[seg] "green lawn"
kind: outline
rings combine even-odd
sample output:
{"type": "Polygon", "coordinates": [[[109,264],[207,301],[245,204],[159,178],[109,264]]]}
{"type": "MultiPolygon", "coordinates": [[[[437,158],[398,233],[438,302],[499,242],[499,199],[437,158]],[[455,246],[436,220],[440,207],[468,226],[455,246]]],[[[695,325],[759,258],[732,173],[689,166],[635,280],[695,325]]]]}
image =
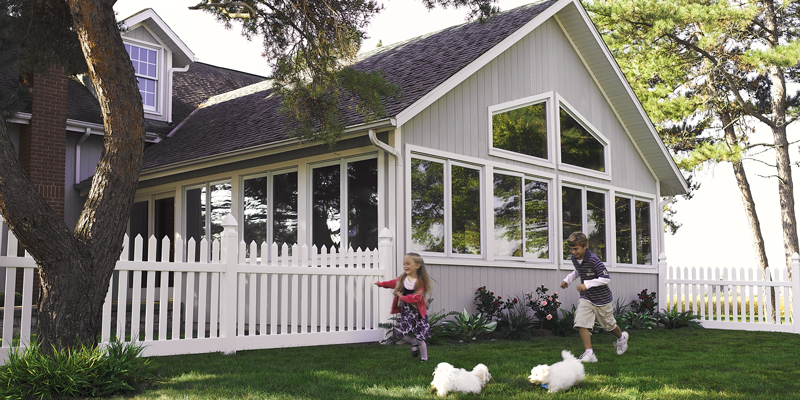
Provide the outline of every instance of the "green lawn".
{"type": "Polygon", "coordinates": [[[241,351],[231,356],[216,354],[152,357],[156,377],[146,389],[129,398],[140,399],[428,399],[437,397],[428,389],[435,366],[443,361],[468,369],[479,363],[485,363],[493,377],[480,395],[450,394],[447,398],[524,399],[702,399],[714,398],[735,399],[785,399],[800,398],[800,335],[775,333],[711,330],[660,330],[631,332],[630,347],[626,354],[617,356],[612,345],[614,338],[611,334],[594,335],[593,341],[599,362],[586,365],[586,380],[566,393],[551,394],[527,381],[531,368],[538,364],[559,361],[561,349],[568,349],[577,355],[583,351],[578,337],[539,337],[526,341],[489,341],[463,345],[449,344],[429,347],[430,362],[424,363],[411,357],[408,346],[385,346],[376,344],[342,345],[250,351],[241,351]]]}

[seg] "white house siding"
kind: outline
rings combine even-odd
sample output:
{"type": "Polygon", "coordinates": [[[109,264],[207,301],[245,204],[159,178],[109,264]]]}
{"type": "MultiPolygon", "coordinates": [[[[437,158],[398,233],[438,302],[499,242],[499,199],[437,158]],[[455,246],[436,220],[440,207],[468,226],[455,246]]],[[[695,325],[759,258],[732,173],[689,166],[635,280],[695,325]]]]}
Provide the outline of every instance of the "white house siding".
{"type": "Polygon", "coordinates": [[[143,26],[137,28],[123,34],[123,36],[134,39],[153,44],[153,45],[160,46],[159,41],[154,38],[143,26]]]}
{"type": "MultiPolygon", "coordinates": [[[[610,141],[612,185],[637,192],[656,194],[656,182],[605,98],[557,22],[550,19],[523,39],[423,111],[402,127],[405,143],[428,148],[530,169],[553,172],[552,169],[497,157],[490,156],[489,116],[487,107],[552,91],[558,94],[610,141]]],[[[579,177],[584,181],[608,184],[608,181],[564,172],[562,176],[579,177]]]]}
{"type": "MultiPolygon", "coordinates": [[[[478,312],[474,302],[476,288],[483,286],[504,299],[518,297],[522,300],[527,292],[535,293],[536,288],[543,284],[548,290],[549,295],[558,292],[563,309],[570,310],[572,304],[577,304],[579,297],[574,284],[565,290],[559,287],[561,281],[572,271],[547,269],[502,268],[482,267],[465,267],[457,265],[457,260],[450,260],[454,264],[432,264],[426,259],[426,268],[434,281],[433,300],[429,312],[450,311],[460,311],[465,308],[471,313],[478,312]]],[[[610,287],[616,300],[624,300],[629,303],[642,290],[657,291],[658,274],[641,274],[623,273],[611,271],[611,280],[610,287]]]]}
{"type": "Polygon", "coordinates": [[[82,181],[94,175],[98,163],[102,154],[103,146],[103,136],[97,135],[92,135],[81,144],[80,155],[80,164],[76,166],[76,145],[80,139],[85,134],[77,132],[68,131],[66,138],[65,211],[65,222],[70,229],[74,229],[86,198],[80,195],[79,191],[74,188],[74,184],[82,181]],[[76,180],[76,169],[79,169],[79,175],[76,180]]]}
{"type": "MultiPolygon", "coordinates": [[[[540,171],[550,176],[557,174],[562,181],[597,186],[608,190],[609,205],[607,209],[609,258],[614,254],[613,205],[615,193],[645,195],[651,198],[651,212],[656,213],[659,202],[656,181],[600,88],[557,21],[551,18],[525,37],[402,126],[403,141],[421,152],[431,148],[435,154],[446,154],[455,160],[462,156],[472,161],[485,159],[496,168],[501,165],[531,173],[540,171]],[[588,176],[490,155],[489,106],[543,94],[553,92],[562,99],[609,141],[611,180],[588,176]]],[[[432,275],[440,284],[434,298],[433,310],[459,310],[466,308],[474,313],[474,296],[476,287],[483,286],[503,297],[533,292],[541,284],[559,293],[566,309],[580,298],[574,288],[562,290],[556,287],[571,268],[570,263],[559,267],[557,260],[549,264],[518,263],[518,267],[492,267],[492,261],[472,261],[460,266],[458,259],[427,256],[426,260],[432,275]]],[[[611,262],[607,263],[612,275],[612,289],[616,296],[630,300],[643,289],[656,290],[657,278],[654,259],[653,267],[640,270],[630,268],[618,269],[611,262]]],[[[560,206],[556,201],[561,197],[553,195],[551,199],[553,207],[551,237],[555,259],[560,241],[560,206]]],[[[659,219],[653,216],[651,229],[653,259],[659,252],[659,219]]],[[[484,242],[491,234],[491,227],[484,227],[484,242]]],[[[550,154],[551,161],[556,162],[558,154],[550,154]]],[[[559,180],[554,180],[552,188],[557,189],[559,180]]]]}

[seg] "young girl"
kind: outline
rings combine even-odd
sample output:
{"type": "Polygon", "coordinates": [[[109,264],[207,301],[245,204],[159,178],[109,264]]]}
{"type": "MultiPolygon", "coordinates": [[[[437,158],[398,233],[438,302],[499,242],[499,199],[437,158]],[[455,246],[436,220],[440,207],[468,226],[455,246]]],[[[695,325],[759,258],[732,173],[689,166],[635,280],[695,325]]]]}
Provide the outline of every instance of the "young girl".
{"type": "Polygon", "coordinates": [[[427,315],[426,304],[426,298],[432,287],[430,278],[425,268],[424,261],[418,253],[407,253],[403,260],[403,273],[396,279],[374,283],[380,287],[394,289],[395,300],[392,304],[391,314],[399,314],[396,320],[395,328],[397,336],[412,345],[411,353],[414,358],[421,353],[421,361],[428,361],[426,339],[430,337],[430,328],[427,315]]]}

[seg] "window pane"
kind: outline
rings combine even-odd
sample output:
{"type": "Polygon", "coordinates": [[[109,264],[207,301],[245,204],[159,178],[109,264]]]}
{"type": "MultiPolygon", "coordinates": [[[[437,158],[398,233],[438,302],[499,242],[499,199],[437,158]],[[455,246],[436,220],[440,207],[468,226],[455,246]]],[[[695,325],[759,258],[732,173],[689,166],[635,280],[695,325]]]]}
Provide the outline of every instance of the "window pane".
{"type": "Polygon", "coordinates": [[[313,169],[312,221],[312,244],[321,249],[323,245],[328,249],[334,247],[338,250],[341,244],[340,229],[340,215],[341,211],[340,190],[340,164],[313,169]]]}
{"type": "MultiPolygon", "coordinates": [[[[261,177],[244,180],[243,188],[244,192],[243,201],[243,239],[246,246],[247,257],[251,257],[250,252],[250,246],[253,241],[257,246],[255,257],[262,257],[265,255],[259,254],[261,244],[267,241],[268,213],[267,182],[267,177],[261,177]]],[[[271,245],[271,241],[266,244],[271,245]]]]}
{"type": "MultiPolygon", "coordinates": [[[[155,220],[154,223],[154,233],[158,241],[156,259],[158,261],[162,261],[162,254],[163,238],[167,237],[170,243],[169,254],[169,261],[174,263],[174,218],[175,207],[174,202],[174,197],[159,199],[155,200],[154,205],[155,220]]],[[[171,279],[172,274],[169,275],[171,279]]]]}
{"type": "Polygon", "coordinates": [[[526,241],[525,250],[528,255],[536,258],[545,259],[549,259],[549,220],[548,197],[548,183],[534,180],[526,180],[525,189],[525,237],[526,241]]]}
{"type": "Polygon", "coordinates": [[[569,187],[562,187],[562,231],[563,251],[564,259],[570,259],[571,255],[568,247],[567,240],[570,234],[574,232],[578,232],[582,231],[582,190],[569,187]]]}
{"type": "Polygon", "coordinates": [[[444,252],[444,169],[442,163],[416,159],[412,159],[411,166],[411,213],[412,251],[444,252]]]}
{"type": "Polygon", "coordinates": [[[637,258],[637,264],[652,265],[651,235],[650,224],[650,203],[643,201],[635,201],[636,227],[636,240],[637,246],[636,250],[637,258]]]}
{"type": "Polygon", "coordinates": [[[453,166],[452,171],[452,253],[467,254],[481,254],[480,209],[480,171],[475,169],[453,166]]]}
{"type": "Polygon", "coordinates": [[[195,255],[187,254],[187,259],[191,261],[198,260],[200,249],[200,242],[205,236],[206,212],[205,204],[206,202],[206,187],[201,188],[186,190],[186,240],[188,250],[188,242],[193,238],[195,242],[195,255]]]}
{"type": "Polygon", "coordinates": [[[606,252],[605,209],[605,195],[602,193],[587,191],[587,235],[589,242],[589,250],[598,256],[602,262],[607,261],[606,252]]]}
{"type": "Polygon", "coordinates": [[[560,109],[560,129],[561,151],[561,162],[564,163],[603,172],[605,169],[604,146],[570,115],[564,109],[560,109]]]}
{"type": "Polygon", "coordinates": [[[354,249],[377,249],[378,239],[378,229],[377,158],[348,163],[347,167],[348,175],[348,247],[354,249]]]}
{"type": "Polygon", "coordinates": [[[546,159],[548,157],[547,150],[547,136],[546,103],[540,103],[498,114],[492,115],[493,146],[497,148],[546,159]]]}
{"type": "Polygon", "coordinates": [[[495,256],[509,256],[522,257],[522,227],[521,188],[522,178],[499,174],[494,174],[494,240],[495,256]]]}
{"type": "Polygon", "coordinates": [[[626,198],[616,197],[615,202],[616,241],[616,262],[621,263],[628,264],[632,263],[632,249],[631,245],[632,241],[630,199],[626,198]]]}
{"type": "Polygon", "coordinates": [[[229,181],[224,183],[214,184],[210,185],[210,226],[211,240],[213,241],[220,240],[222,230],[223,232],[222,220],[231,210],[231,185],[229,181]]]}
{"type": "Polygon", "coordinates": [[[298,193],[297,172],[273,175],[273,241],[279,245],[279,252],[280,254],[282,244],[286,243],[290,246],[297,243],[297,228],[298,222],[297,199],[298,193]]]}
{"type": "Polygon", "coordinates": [[[149,228],[148,201],[142,201],[140,202],[135,202],[132,207],[129,219],[129,240],[128,247],[129,251],[128,258],[130,262],[134,259],[135,251],[135,239],[139,234],[142,238],[143,248],[138,251],[143,251],[141,260],[147,261],[149,236],[148,237],[149,228]]]}

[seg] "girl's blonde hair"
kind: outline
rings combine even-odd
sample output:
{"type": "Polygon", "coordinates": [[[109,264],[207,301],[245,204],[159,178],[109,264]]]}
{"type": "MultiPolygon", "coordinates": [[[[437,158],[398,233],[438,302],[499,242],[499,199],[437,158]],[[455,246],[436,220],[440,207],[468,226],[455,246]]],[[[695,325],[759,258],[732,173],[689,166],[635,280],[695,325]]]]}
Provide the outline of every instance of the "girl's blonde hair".
{"type": "MultiPolygon", "coordinates": [[[[414,262],[420,265],[420,267],[417,271],[418,278],[415,284],[414,292],[418,291],[422,282],[423,286],[423,295],[427,298],[432,291],[432,281],[426,270],[423,258],[417,253],[410,252],[405,255],[411,257],[414,262]]],[[[403,290],[403,282],[407,275],[404,271],[398,278],[394,292],[402,294],[403,290]]]]}

